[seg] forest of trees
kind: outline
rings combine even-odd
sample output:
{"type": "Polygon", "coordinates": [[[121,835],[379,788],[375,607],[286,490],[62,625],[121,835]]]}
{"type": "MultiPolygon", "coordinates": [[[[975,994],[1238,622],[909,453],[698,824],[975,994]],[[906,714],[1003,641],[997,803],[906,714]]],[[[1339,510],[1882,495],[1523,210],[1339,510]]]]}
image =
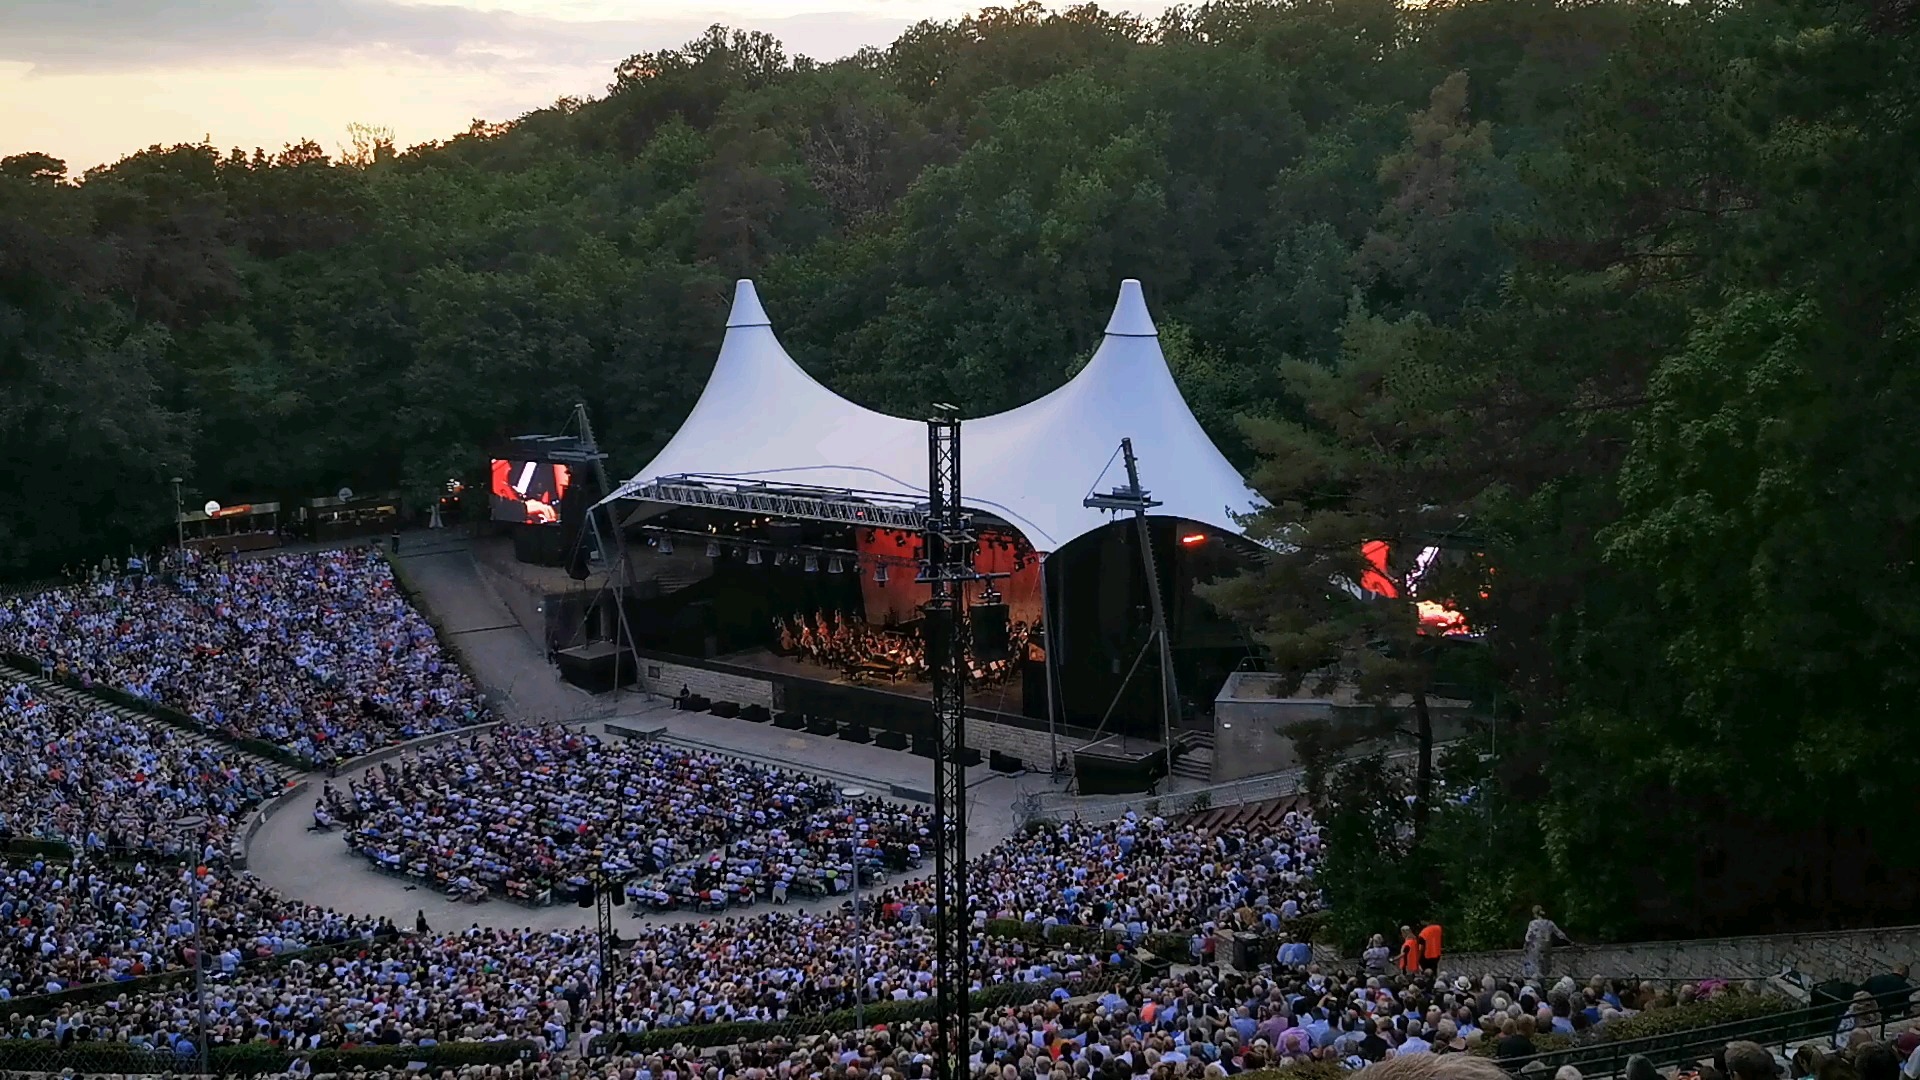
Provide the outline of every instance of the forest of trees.
{"type": "Polygon", "coordinates": [[[766,36],[725,30],[620,64],[606,93],[403,151],[367,133],[333,155],[313,141],[270,152],[158,146],[79,177],[41,153],[0,161],[0,578],[31,579],[165,536],[177,474],[197,502],[402,488],[419,496],[477,470],[492,439],[557,426],[575,400],[589,403],[617,473],[643,463],[690,409],[715,355],[731,280],[752,275],[795,358],[853,400],[909,416],[948,399],[978,416],[1058,386],[1094,346],[1121,277],[1143,278],[1178,382],[1203,425],[1277,508],[1253,527],[1300,554],[1214,591],[1297,673],[1344,655],[1395,693],[1466,680],[1497,723],[1485,753],[1446,754],[1416,805],[1384,795],[1397,779],[1350,774],[1342,861],[1330,871],[1344,932],[1440,915],[1463,943],[1508,938],[1527,904],[1545,902],[1575,931],[1610,936],[1912,918],[1919,724],[1920,386],[1920,51],[1913,0],[1438,0],[1225,0],[1145,21],[1096,9],[992,8],[828,65],[791,57],[766,36]],[[1450,596],[1487,635],[1468,657],[1432,654],[1404,622],[1310,604],[1359,538],[1390,538],[1399,560],[1431,542],[1458,552],[1450,596]]]}

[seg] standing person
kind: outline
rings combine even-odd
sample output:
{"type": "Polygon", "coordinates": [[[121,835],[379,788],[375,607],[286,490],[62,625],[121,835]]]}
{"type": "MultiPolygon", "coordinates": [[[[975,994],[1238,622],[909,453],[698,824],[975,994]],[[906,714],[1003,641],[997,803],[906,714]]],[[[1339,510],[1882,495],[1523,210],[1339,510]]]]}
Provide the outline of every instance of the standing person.
{"type": "Polygon", "coordinates": [[[1363,953],[1362,958],[1366,972],[1370,975],[1386,975],[1392,953],[1385,944],[1384,935],[1374,934],[1370,940],[1369,946],[1363,953]]]}
{"type": "Polygon", "coordinates": [[[1546,953],[1555,940],[1572,945],[1571,939],[1547,916],[1544,908],[1536,904],[1532,910],[1533,918],[1525,930],[1524,945],[1523,974],[1530,979],[1543,974],[1546,953]]]}
{"type": "Polygon", "coordinates": [[[1421,967],[1429,974],[1437,977],[1442,948],[1442,926],[1436,922],[1427,922],[1419,932],[1421,944],[1421,967]]]}
{"type": "Polygon", "coordinates": [[[1402,926],[1400,930],[1403,939],[1399,949],[1396,964],[1400,971],[1410,975],[1420,970],[1423,958],[1421,940],[1409,926],[1402,926]]]}

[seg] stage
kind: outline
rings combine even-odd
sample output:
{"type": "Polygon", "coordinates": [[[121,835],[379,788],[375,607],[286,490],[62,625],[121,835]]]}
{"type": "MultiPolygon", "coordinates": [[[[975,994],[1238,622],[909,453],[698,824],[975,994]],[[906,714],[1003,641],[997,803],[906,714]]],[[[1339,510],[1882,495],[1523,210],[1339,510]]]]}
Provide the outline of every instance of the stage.
{"type": "Polygon", "coordinates": [[[612,642],[600,640],[554,652],[554,659],[564,680],[596,694],[611,691],[617,686],[635,683],[638,675],[638,665],[631,650],[618,649],[612,642]]]}
{"type": "MultiPolygon", "coordinates": [[[[817,665],[796,657],[782,657],[766,646],[728,654],[717,658],[720,662],[779,675],[832,685],[868,688],[912,697],[924,701],[931,701],[931,686],[929,682],[906,679],[896,681],[882,677],[850,678],[838,669],[817,665]]],[[[1044,719],[1044,695],[1040,699],[1041,709],[1028,710],[1022,674],[1018,673],[1004,682],[982,685],[969,684],[966,693],[968,707],[1006,714],[1038,714],[1037,719],[1044,719]]]]}

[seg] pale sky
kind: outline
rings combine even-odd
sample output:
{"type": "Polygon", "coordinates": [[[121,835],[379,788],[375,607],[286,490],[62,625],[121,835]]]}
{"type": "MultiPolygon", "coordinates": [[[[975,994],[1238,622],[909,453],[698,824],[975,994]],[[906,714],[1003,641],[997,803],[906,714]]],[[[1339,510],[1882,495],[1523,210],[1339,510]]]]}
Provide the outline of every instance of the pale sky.
{"type": "Polygon", "coordinates": [[[884,45],[919,18],[953,18],[981,5],[954,0],[469,0],[418,3],[407,0],[0,0],[0,156],[40,150],[66,160],[73,175],[155,143],[211,141],[217,148],[278,148],[311,137],[333,154],[347,141],[350,122],[389,127],[403,146],[464,132],[472,119],[509,120],[563,97],[603,95],[614,65],[632,53],[680,45],[714,23],[770,32],[786,43],[788,53],[833,60],[866,45],[884,45]]]}

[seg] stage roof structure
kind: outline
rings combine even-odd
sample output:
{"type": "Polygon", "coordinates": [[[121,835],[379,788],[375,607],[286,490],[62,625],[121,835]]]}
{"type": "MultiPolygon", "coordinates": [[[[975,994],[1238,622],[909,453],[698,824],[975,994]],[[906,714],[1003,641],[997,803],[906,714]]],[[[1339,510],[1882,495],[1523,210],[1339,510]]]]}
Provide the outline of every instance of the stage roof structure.
{"type": "MultiPolygon", "coordinates": [[[[890,416],[848,401],[809,376],[781,347],[750,280],[739,280],[717,363],[694,409],[660,454],[604,500],[631,499],[776,512],[897,527],[908,523],[926,498],[927,438],[925,421],[890,416]]],[[[1056,390],[1017,409],[964,421],[963,486],[967,507],[999,517],[1022,531],[1038,551],[1051,552],[1111,521],[1110,513],[1082,505],[1088,494],[1125,483],[1116,461],[1120,439],[1130,437],[1140,460],[1142,483],[1162,505],[1156,513],[1197,521],[1234,534],[1243,531],[1234,516],[1255,510],[1258,499],[1193,418],[1167,366],[1138,280],[1125,280],[1101,344],[1085,368],[1056,390]]]]}

